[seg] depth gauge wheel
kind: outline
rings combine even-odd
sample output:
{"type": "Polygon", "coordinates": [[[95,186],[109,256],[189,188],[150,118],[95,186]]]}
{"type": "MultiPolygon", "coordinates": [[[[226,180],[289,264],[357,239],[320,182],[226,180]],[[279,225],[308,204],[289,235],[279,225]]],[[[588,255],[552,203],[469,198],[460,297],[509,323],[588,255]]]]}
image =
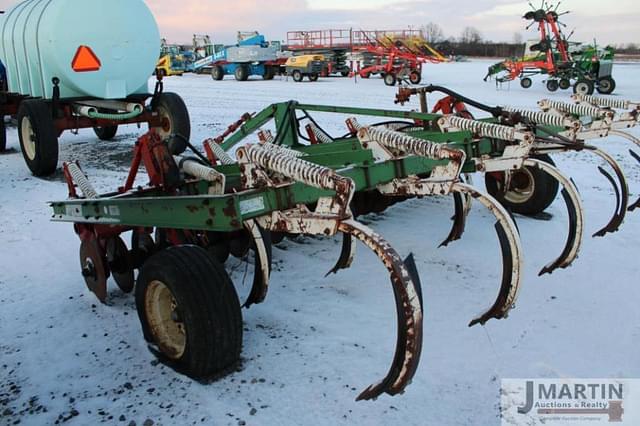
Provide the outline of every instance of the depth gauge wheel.
{"type": "Polygon", "coordinates": [[[417,71],[412,71],[409,76],[409,81],[412,83],[410,84],[419,85],[422,79],[421,73],[420,73],[417,71]]]}
{"type": "Polygon", "coordinates": [[[203,249],[195,246],[177,246],[163,251],[150,258],[142,268],[136,287],[136,304],[145,339],[157,348],[160,360],[176,370],[193,378],[204,379],[223,373],[239,360],[242,343],[242,320],[240,304],[234,287],[224,268],[203,249]]]}
{"type": "Polygon", "coordinates": [[[167,92],[169,93],[161,93],[158,97],[157,103],[155,111],[159,113],[163,123],[161,127],[154,127],[163,141],[174,135],[178,135],[182,138],[188,141],[190,138],[191,129],[189,113],[183,100],[178,94],[167,92]]]}
{"type": "Polygon", "coordinates": [[[47,176],[53,174],[57,168],[58,158],[58,140],[52,117],[52,113],[48,105],[45,101],[38,99],[21,101],[18,113],[18,131],[20,144],[23,156],[28,167],[35,176],[47,176]]]}
{"type": "MultiPolygon", "coordinates": [[[[542,170],[526,167],[511,172],[511,181],[508,191],[504,191],[505,173],[489,173],[485,174],[485,182],[487,191],[503,205],[512,211],[523,215],[532,216],[543,212],[554,202],[559,190],[559,182],[542,170]]],[[[551,165],[555,165],[551,157],[546,154],[534,157],[551,165]]]]}

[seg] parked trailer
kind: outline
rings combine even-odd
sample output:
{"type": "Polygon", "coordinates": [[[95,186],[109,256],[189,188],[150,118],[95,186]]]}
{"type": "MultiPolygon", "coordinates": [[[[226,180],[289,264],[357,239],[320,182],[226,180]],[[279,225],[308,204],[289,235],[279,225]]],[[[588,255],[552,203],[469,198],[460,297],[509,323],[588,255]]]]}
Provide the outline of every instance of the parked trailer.
{"type": "MultiPolygon", "coordinates": [[[[114,137],[120,124],[146,123],[164,135],[179,134],[187,139],[190,135],[190,122],[185,104],[177,94],[164,93],[160,75],[153,94],[148,91],[148,79],[154,71],[160,49],[160,37],[155,19],[142,0],[27,0],[19,3],[0,17],[0,57],[6,68],[6,85],[0,93],[0,118],[17,115],[19,140],[26,164],[35,176],[46,176],[56,171],[58,160],[58,137],[66,130],[93,128],[99,139],[108,140],[114,137]]],[[[6,136],[2,128],[1,140],[5,141],[6,136]]]]}

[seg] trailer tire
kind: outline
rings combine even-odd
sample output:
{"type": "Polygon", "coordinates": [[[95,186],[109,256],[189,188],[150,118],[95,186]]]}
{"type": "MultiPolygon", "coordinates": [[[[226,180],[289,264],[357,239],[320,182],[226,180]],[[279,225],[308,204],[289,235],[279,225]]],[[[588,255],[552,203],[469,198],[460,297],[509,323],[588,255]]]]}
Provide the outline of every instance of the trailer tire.
{"type": "Polygon", "coordinates": [[[311,82],[316,82],[317,80],[318,82],[319,76],[318,74],[310,74],[308,77],[311,82]]]}
{"type": "Polygon", "coordinates": [[[395,86],[397,81],[395,74],[391,73],[384,75],[384,81],[385,85],[390,86],[395,86]]]}
{"type": "Polygon", "coordinates": [[[275,76],[275,70],[272,68],[268,66],[266,68],[265,66],[265,71],[263,75],[263,79],[269,81],[269,80],[273,80],[275,76]]]}
{"type": "Polygon", "coordinates": [[[531,79],[532,78],[525,77],[520,80],[520,84],[522,88],[527,89],[531,87],[533,83],[531,79]]]}
{"type": "Polygon", "coordinates": [[[115,126],[97,127],[93,128],[94,132],[99,139],[104,141],[108,141],[113,139],[116,135],[118,130],[118,125],[113,125],[115,126]]]}
{"type": "MultiPolygon", "coordinates": [[[[493,174],[489,173],[485,174],[485,184],[488,192],[504,206],[513,212],[528,216],[533,216],[543,212],[554,202],[559,190],[559,182],[542,170],[525,167],[521,170],[515,171],[518,175],[512,177],[512,187],[517,186],[517,189],[510,191],[505,194],[502,189],[502,184],[493,174]]],[[[544,154],[533,157],[552,165],[556,165],[549,155],[544,154]]]]}
{"type": "Polygon", "coordinates": [[[21,149],[26,163],[31,172],[36,176],[47,176],[53,174],[57,168],[58,158],[58,140],[51,111],[48,104],[44,101],[39,99],[34,99],[21,102],[18,112],[18,132],[21,149]]]}
{"type": "Polygon", "coordinates": [[[594,84],[591,80],[583,79],[579,79],[575,84],[573,88],[574,94],[587,95],[592,95],[594,92],[594,84]]]}
{"type": "Polygon", "coordinates": [[[302,82],[304,77],[304,76],[300,70],[294,70],[292,73],[292,77],[295,82],[302,82]]]}
{"type": "Polygon", "coordinates": [[[189,113],[183,99],[175,93],[168,92],[159,94],[157,101],[156,110],[160,115],[165,123],[164,127],[156,127],[154,128],[159,134],[163,141],[174,135],[178,135],[186,141],[190,141],[191,127],[189,113]]]}
{"type": "Polygon", "coordinates": [[[409,76],[409,80],[411,83],[412,84],[417,85],[421,83],[422,77],[421,73],[417,71],[412,71],[409,76]]]}
{"type": "Polygon", "coordinates": [[[614,92],[616,87],[616,83],[615,81],[612,77],[608,76],[606,77],[600,78],[598,81],[597,89],[598,93],[606,95],[608,95],[614,92]]]}
{"type": "Polygon", "coordinates": [[[154,352],[162,362],[179,372],[195,379],[210,379],[223,374],[237,363],[241,353],[243,329],[240,303],[235,288],[223,266],[203,249],[196,246],[177,246],[165,250],[151,257],[142,268],[137,282],[135,296],[137,309],[145,339],[158,349],[154,352]]]}
{"type": "Polygon", "coordinates": [[[249,77],[249,70],[247,66],[243,65],[238,65],[234,72],[234,76],[237,81],[247,81],[249,77]]]}
{"type": "Polygon", "coordinates": [[[217,65],[212,68],[211,73],[212,79],[215,81],[220,81],[224,79],[224,75],[225,75],[223,68],[221,66],[217,65]]]}

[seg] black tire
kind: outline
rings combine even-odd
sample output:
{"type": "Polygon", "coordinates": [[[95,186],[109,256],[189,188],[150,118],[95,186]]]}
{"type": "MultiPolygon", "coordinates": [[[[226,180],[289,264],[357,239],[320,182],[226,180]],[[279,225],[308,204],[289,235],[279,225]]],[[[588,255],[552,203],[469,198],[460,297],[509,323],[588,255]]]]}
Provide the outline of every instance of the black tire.
{"type": "Polygon", "coordinates": [[[343,77],[348,77],[350,73],[349,71],[345,70],[344,70],[340,72],[340,75],[343,77]]]}
{"type": "Polygon", "coordinates": [[[532,78],[525,77],[520,80],[520,84],[522,88],[527,89],[531,87],[533,83],[531,79],[532,78]]]}
{"type": "Polygon", "coordinates": [[[31,172],[36,176],[47,176],[53,174],[57,168],[58,158],[58,141],[57,134],[52,117],[52,113],[47,103],[43,100],[35,99],[22,101],[18,111],[18,131],[21,149],[26,163],[31,172]]]}
{"type": "Polygon", "coordinates": [[[112,139],[116,136],[118,129],[118,125],[113,125],[115,126],[99,127],[95,127],[93,128],[94,132],[99,139],[104,141],[108,141],[112,139]]]}
{"type": "Polygon", "coordinates": [[[384,81],[385,85],[390,86],[395,86],[397,79],[395,75],[396,74],[389,73],[384,76],[384,81]]]}
{"type": "Polygon", "coordinates": [[[559,88],[562,90],[568,90],[570,87],[571,89],[571,83],[569,79],[564,78],[559,81],[559,88]]]}
{"type": "Polygon", "coordinates": [[[224,79],[224,75],[225,75],[223,68],[220,66],[214,66],[211,71],[211,76],[214,81],[220,81],[224,79]]]}
{"type": "Polygon", "coordinates": [[[238,362],[241,353],[243,329],[240,303],[234,287],[223,266],[203,249],[196,246],[178,246],[164,250],[150,258],[142,268],[137,282],[135,296],[138,313],[145,339],[159,349],[158,357],[174,369],[195,379],[205,379],[222,374],[238,362]],[[166,309],[166,305],[171,303],[171,298],[177,307],[166,309]]]}
{"type": "Polygon", "coordinates": [[[547,90],[551,92],[556,92],[559,88],[559,82],[556,80],[548,80],[546,84],[547,90]]]}
{"type": "MultiPolygon", "coordinates": [[[[485,174],[485,184],[488,192],[504,206],[513,212],[528,216],[533,216],[543,212],[552,204],[558,195],[559,187],[558,181],[543,171],[538,169],[532,169],[525,166],[525,170],[517,171],[518,175],[512,177],[512,187],[516,185],[523,189],[530,188],[530,191],[512,191],[506,194],[502,190],[502,184],[494,175],[489,173],[485,174]]],[[[555,164],[549,155],[537,155],[535,158],[555,166],[555,164]]]]}
{"type": "Polygon", "coordinates": [[[4,152],[6,149],[6,131],[5,118],[4,116],[0,116],[0,152],[4,152]]]}
{"type": "Polygon", "coordinates": [[[172,135],[176,135],[187,140],[190,140],[191,127],[189,113],[183,99],[175,93],[168,92],[160,94],[157,100],[156,110],[163,118],[164,126],[154,128],[160,135],[163,140],[169,139],[172,135]]]}
{"type": "Polygon", "coordinates": [[[409,81],[412,83],[410,84],[419,85],[422,79],[422,74],[417,71],[412,71],[409,76],[409,81]]]}
{"type": "Polygon", "coordinates": [[[606,95],[608,95],[614,92],[616,87],[616,83],[614,79],[612,77],[608,76],[608,77],[599,78],[597,88],[598,93],[606,95]]]}
{"type": "Polygon", "coordinates": [[[236,68],[234,72],[234,76],[237,81],[247,81],[249,77],[249,71],[248,67],[244,65],[241,65],[236,68]]]}
{"type": "Polygon", "coordinates": [[[268,81],[269,80],[273,80],[273,79],[275,75],[275,71],[273,68],[269,67],[265,67],[265,72],[263,75],[263,79],[268,81]]]}
{"type": "Polygon", "coordinates": [[[317,80],[318,82],[319,76],[318,74],[310,74],[308,77],[311,82],[316,82],[317,80]]]}
{"type": "Polygon", "coordinates": [[[595,89],[594,84],[591,80],[581,79],[574,84],[573,90],[574,94],[588,95],[592,95],[593,94],[595,89]]]}
{"type": "Polygon", "coordinates": [[[304,77],[303,73],[299,70],[294,70],[292,73],[292,77],[295,82],[302,82],[304,77]]]}

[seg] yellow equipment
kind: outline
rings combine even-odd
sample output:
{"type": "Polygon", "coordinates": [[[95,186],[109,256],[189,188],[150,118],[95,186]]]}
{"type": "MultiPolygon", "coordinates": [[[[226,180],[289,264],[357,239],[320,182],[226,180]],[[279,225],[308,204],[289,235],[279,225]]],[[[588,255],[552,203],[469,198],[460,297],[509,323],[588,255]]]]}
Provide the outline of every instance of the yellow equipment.
{"type": "Polygon", "coordinates": [[[161,50],[160,57],[156,66],[156,73],[164,77],[169,76],[182,76],[186,70],[185,60],[180,50],[180,47],[176,45],[171,45],[167,44],[166,39],[162,39],[161,50]]]}
{"type": "Polygon", "coordinates": [[[328,64],[324,56],[325,55],[303,55],[299,56],[294,56],[289,58],[284,65],[285,69],[286,75],[291,75],[294,81],[301,82],[306,75],[310,81],[314,82],[318,80],[319,76],[327,70],[328,64]]]}

